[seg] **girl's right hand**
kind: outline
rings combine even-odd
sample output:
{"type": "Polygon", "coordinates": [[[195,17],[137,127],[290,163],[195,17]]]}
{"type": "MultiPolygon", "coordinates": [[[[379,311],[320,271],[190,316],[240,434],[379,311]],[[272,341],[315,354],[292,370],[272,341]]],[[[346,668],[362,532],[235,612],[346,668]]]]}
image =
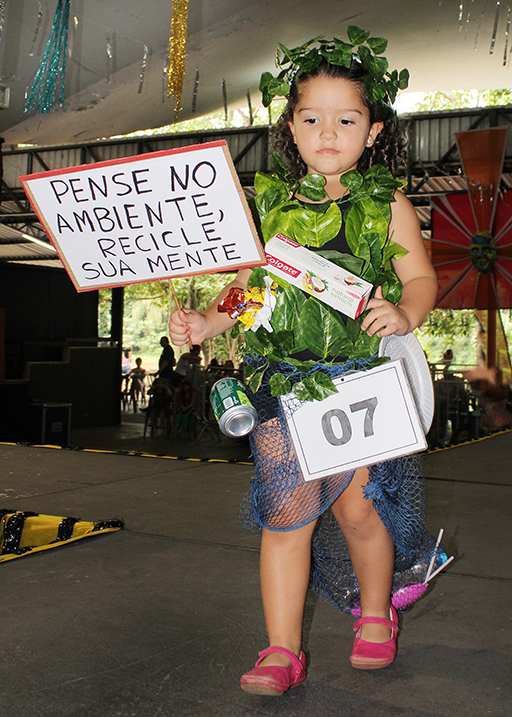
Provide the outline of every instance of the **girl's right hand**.
{"type": "Polygon", "coordinates": [[[180,309],[172,312],[169,323],[169,331],[171,342],[175,345],[180,346],[188,343],[195,344],[200,344],[205,339],[206,319],[202,314],[192,309],[180,309]]]}

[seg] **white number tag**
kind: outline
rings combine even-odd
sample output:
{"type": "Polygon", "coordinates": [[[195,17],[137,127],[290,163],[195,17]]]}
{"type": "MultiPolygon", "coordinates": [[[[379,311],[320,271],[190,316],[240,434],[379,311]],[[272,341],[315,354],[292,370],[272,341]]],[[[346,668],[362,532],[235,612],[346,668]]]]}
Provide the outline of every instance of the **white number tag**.
{"type": "Polygon", "coordinates": [[[413,397],[400,360],[395,360],[370,370],[346,375],[333,381],[339,392],[320,402],[301,402],[291,393],[281,397],[292,439],[305,480],[312,480],[423,450],[427,446],[413,397]]]}

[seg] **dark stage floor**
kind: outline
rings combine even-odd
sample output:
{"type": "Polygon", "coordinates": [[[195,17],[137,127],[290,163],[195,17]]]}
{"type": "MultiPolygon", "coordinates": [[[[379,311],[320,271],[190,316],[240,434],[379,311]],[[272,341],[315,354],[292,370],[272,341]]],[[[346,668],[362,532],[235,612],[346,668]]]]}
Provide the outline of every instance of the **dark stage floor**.
{"type": "Polygon", "coordinates": [[[72,431],[69,443],[75,447],[120,451],[137,452],[152,455],[163,455],[173,457],[186,457],[204,459],[222,459],[236,461],[251,462],[248,437],[236,439],[226,437],[214,426],[209,424],[201,436],[202,426],[198,424],[197,437],[192,440],[187,433],[178,437],[173,433],[167,439],[165,429],[159,428],[154,431],[154,435],[150,436],[150,429],[146,428],[146,437],[144,437],[145,412],[122,412],[121,425],[102,428],[85,429],[72,431]]]}
{"type": "Polygon", "coordinates": [[[238,525],[238,507],[252,474],[247,444],[205,437],[198,443],[140,438],[143,426],[134,418],[94,436],[86,431],[72,433],[73,444],[110,453],[0,444],[0,507],[94,520],[121,517],[126,529],[0,564],[2,578],[0,716],[5,717],[264,717],[287,715],[295,717],[454,717],[509,716],[512,712],[512,557],[512,478],[510,466],[512,432],[425,456],[430,505],[429,524],[432,534],[445,527],[445,546],[457,558],[434,582],[433,588],[404,616],[396,663],[382,671],[357,672],[349,663],[353,619],[309,595],[305,623],[305,647],[310,657],[309,677],[303,685],[279,698],[248,696],[238,688],[240,674],[254,665],[257,651],[266,645],[258,575],[258,538],[238,525]],[[118,454],[117,450],[210,459],[214,462],[118,454]]]}

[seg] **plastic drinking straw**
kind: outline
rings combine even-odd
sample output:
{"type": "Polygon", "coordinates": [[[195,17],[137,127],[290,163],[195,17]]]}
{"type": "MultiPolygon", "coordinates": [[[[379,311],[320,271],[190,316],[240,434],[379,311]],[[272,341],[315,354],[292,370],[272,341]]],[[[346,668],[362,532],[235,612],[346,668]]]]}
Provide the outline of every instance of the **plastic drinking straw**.
{"type": "Polygon", "coordinates": [[[454,559],[454,556],[452,556],[446,560],[435,572],[431,574],[426,582],[430,581],[432,579],[442,570],[454,559]]]}
{"type": "Polygon", "coordinates": [[[435,560],[439,547],[444,530],[442,527],[439,532],[438,536],[433,553],[427,572],[426,577],[424,583],[425,585],[429,580],[430,576],[435,560]]]}

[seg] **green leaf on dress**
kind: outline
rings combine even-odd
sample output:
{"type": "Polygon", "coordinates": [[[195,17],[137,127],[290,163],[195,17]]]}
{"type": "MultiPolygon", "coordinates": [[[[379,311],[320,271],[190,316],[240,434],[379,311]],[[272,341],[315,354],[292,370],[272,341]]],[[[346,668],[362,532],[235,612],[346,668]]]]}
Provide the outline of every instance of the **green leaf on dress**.
{"type": "Polygon", "coordinates": [[[387,266],[388,262],[393,259],[399,259],[408,254],[409,251],[397,243],[390,240],[386,245],[383,252],[383,266],[387,266]]]}
{"type": "Polygon", "coordinates": [[[317,174],[307,174],[302,181],[300,185],[300,194],[313,202],[323,201],[326,197],[325,186],[326,181],[324,176],[317,174]]]}
{"type": "Polygon", "coordinates": [[[283,357],[292,352],[297,351],[295,344],[294,332],[288,328],[273,332],[273,345],[278,348],[282,350],[283,357]]]}
{"type": "Polygon", "coordinates": [[[352,344],[347,337],[345,325],[339,313],[313,297],[309,297],[306,301],[300,316],[298,335],[301,344],[309,348],[318,357],[325,359],[329,356],[336,357],[341,356],[345,357],[349,355],[352,348],[352,344]]]}
{"type": "Polygon", "coordinates": [[[351,273],[361,276],[364,268],[364,260],[351,254],[339,252],[335,250],[319,250],[317,253],[333,263],[351,273]]]}
{"type": "Polygon", "coordinates": [[[300,209],[301,207],[298,201],[294,200],[280,204],[276,207],[271,209],[268,213],[262,220],[261,228],[264,242],[268,242],[272,237],[279,233],[283,234],[291,239],[291,231],[290,227],[292,210],[300,209]]]}
{"type": "Polygon", "coordinates": [[[257,392],[261,386],[263,380],[264,374],[264,367],[253,371],[253,373],[249,376],[247,376],[247,366],[245,372],[246,373],[245,382],[249,387],[253,393],[257,392]]]}
{"type": "Polygon", "coordinates": [[[370,199],[364,199],[354,204],[347,213],[346,218],[346,235],[349,246],[356,256],[364,256],[364,258],[369,258],[361,252],[360,245],[367,241],[366,235],[378,234],[381,240],[382,247],[387,239],[388,227],[388,223],[377,205],[370,199]]]}
{"type": "Polygon", "coordinates": [[[248,280],[247,284],[248,288],[257,287],[261,289],[265,289],[266,285],[264,280],[267,274],[267,273],[264,267],[256,267],[251,273],[248,280]]]}
{"type": "Polygon", "coordinates": [[[360,327],[361,321],[359,320],[353,319],[350,317],[346,317],[346,330],[347,336],[352,343],[355,344],[358,338],[361,331],[360,327]]]}
{"type": "Polygon", "coordinates": [[[295,383],[292,388],[292,391],[299,400],[311,402],[316,398],[318,394],[317,390],[316,385],[312,380],[305,377],[302,381],[295,383]]]}
{"type": "Polygon", "coordinates": [[[260,219],[262,222],[269,212],[282,204],[287,199],[288,195],[284,186],[279,182],[273,181],[256,195],[254,199],[254,203],[257,208],[260,219]]]}
{"type": "Polygon", "coordinates": [[[381,338],[375,335],[370,337],[367,332],[368,331],[361,330],[358,339],[355,344],[351,357],[364,358],[370,358],[377,352],[380,344],[381,338]]]}
{"type": "Polygon", "coordinates": [[[291,390],[291,384],[290,380],[286,378],[283,374],[279,373],[275,373],[270,377],[269,382],[269,387],[270,387],[272,396],[279,396],[288,394],[291,390]]]}
{"type": "Polygon", "coordinates": [[[299,323],[302,309],[306,301],[306,297],[302,291],[296,287],[289,284],[284,290],[279,292],[271,319],[271,323],[275,331],[287,329],[295,334],[299,323]]]}
{"type": "Polygon", "coordinates": [[[270,334],[267,334],[264,329],[261,333],[260,331],[261,327],[255,332],[250,330],[244,331],[244,336],[247,352],[252,353],[258,356],[266,356],[272,347],[272,345],[269,339],[270,334]]]}
{"type": "Polygon", "coordinates": [[[340,209],[336,203],[332,201],[324,211],[320,212],[301,206],[287,213],[286,224],[287,233],[283,231],[285,235],[303,245],[308,246],[320,247],[328,241],[334,238],[340,232],[342,221],[342,217],[340,209]]]}
{"type": "Polygon", "coordinates": [[[350,170],[342,175],[340,178],[340,182],[342,186],[346,187],[351,194],[360,188],[363,183],[364,179],[360,172],[356,170],[350,170]]]}
{"type": "Polygon", "coordinates": [[[311,375],[311,379],[314,381],[321,396],[321,401],[329,396],[337,393],[337,390],[331,378],[326,374],[321,371],[317,371],[311,375]]]}

